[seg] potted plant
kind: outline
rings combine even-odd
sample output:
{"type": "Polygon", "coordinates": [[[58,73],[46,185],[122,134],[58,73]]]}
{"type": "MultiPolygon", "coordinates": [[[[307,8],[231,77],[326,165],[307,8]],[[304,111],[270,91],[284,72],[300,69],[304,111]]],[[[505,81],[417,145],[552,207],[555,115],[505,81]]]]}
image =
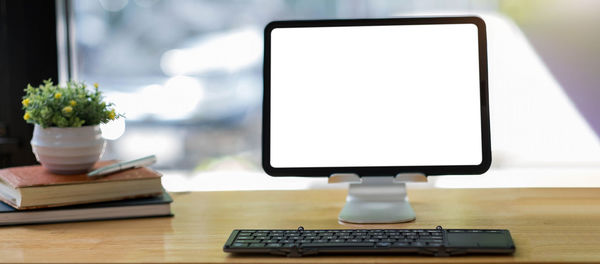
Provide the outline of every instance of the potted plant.
{"type": "Polygon", "coordinates": [[[46,80],[37,88],[30,85],[25,89],[26,94],[23,98],[22,104],[25,111],[23,118],[29,123],[35,124],[31,145],[37,160],[49,171],[59,174],[76,174],[85,172],[91,169],[104,153],[105,141],[101,135],[99,125],[123,116],[116,113],[111,103],[105,103],[96,83],[93,89],[89,89],[85,83],[72,81],[63,86],[56,85],[50,80],[46,80]]]}

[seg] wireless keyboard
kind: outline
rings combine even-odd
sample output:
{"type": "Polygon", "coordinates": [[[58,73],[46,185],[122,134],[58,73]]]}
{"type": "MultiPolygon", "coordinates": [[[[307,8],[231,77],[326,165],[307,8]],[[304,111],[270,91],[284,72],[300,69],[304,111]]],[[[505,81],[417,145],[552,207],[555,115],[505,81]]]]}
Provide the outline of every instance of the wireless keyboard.
{"type": "Polygon", "coordinates": [[[224,252],[241,253],[265,253],[295,257],[325,253],[345,254],[350,253],[393,253],[413,253],[437,256],[443,256],[460,255],[473,253],[508,254],[512,253],[516,250],[508,230],[474,229],[443,229],[439,226],[435,229],[347,229],[325,230],[305,230],[301,226],[296,230],[234,230],[224,246],[224,252]]]}

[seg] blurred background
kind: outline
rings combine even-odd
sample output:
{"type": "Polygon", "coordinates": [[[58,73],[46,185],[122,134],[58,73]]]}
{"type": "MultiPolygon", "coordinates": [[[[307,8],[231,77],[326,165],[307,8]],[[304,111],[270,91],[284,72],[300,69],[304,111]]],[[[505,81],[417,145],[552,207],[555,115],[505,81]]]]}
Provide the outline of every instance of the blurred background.
{"type": "Polygon", "coordinates": [[[353,18],[382,18],[403,16],[480,15],[488,26],[493,167],[486,175],[477,177],[438,177],[429,183],[439,187],[569,186],[600,185],[600,150],[598,139],[600,132],[600,75],[596,73],[600,67],[600,1],[584,0],[452,0],[448,1],[418,0],[407,1],[387,0],[358,1],[354,0],[323,1],[317,0],[259,0],[245,1],[223,0],[82,0],[71,2],[73,34],[68,37],[75,44],[72,77],[91,83],[98,82],[108,101],[115,102],[118,111],[127,117],[103,127],[105,137],[110,139],[104,159],[132,159],[151,154],[159,156],[156,168],[165,173],[164,184],[170,190],[256,189],[325,187],[325,179],[273,179],[264,175],[260,166],[263,29],[268,22],[275,20],[353,18]],[[583,178],[576,180],[564,176],[575,170],[583,178]]]}

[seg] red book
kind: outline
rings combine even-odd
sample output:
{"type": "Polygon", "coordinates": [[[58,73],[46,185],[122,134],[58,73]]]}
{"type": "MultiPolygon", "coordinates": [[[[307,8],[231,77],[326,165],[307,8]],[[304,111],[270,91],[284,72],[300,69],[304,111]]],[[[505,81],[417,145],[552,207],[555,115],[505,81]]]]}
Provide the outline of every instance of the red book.
{"type": "MultiPolygon", "coordinates": [[[[0,200],[18,209],[31,209],[108,201],[154,196],[162,194],[161,174],[149,168],[138,168],[121,171],[99,178],[90,178],[86,174],[72,175],[58,175],[50,172],[40,165],[33,166],[13,167],[0,170],[0,200]]],[[[97,163],[95,168],[103,167],[116,161],[106,161],[97,163]]]]}

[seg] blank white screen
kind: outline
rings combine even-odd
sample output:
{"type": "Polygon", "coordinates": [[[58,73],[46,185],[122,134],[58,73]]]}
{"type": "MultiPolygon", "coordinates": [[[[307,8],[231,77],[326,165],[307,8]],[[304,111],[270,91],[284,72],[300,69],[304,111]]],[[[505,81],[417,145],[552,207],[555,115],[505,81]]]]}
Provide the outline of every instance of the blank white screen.
{"type": "Polygon", "coordinates": [[[427,25],[277,28],[271,32],[271,61],[270,164],[276,168],[301,167],[345,167],[459,165],[479,165],[482,160],[481,123],[477,28],[474,24],[448,24],[444,25],[427,25]]]}

